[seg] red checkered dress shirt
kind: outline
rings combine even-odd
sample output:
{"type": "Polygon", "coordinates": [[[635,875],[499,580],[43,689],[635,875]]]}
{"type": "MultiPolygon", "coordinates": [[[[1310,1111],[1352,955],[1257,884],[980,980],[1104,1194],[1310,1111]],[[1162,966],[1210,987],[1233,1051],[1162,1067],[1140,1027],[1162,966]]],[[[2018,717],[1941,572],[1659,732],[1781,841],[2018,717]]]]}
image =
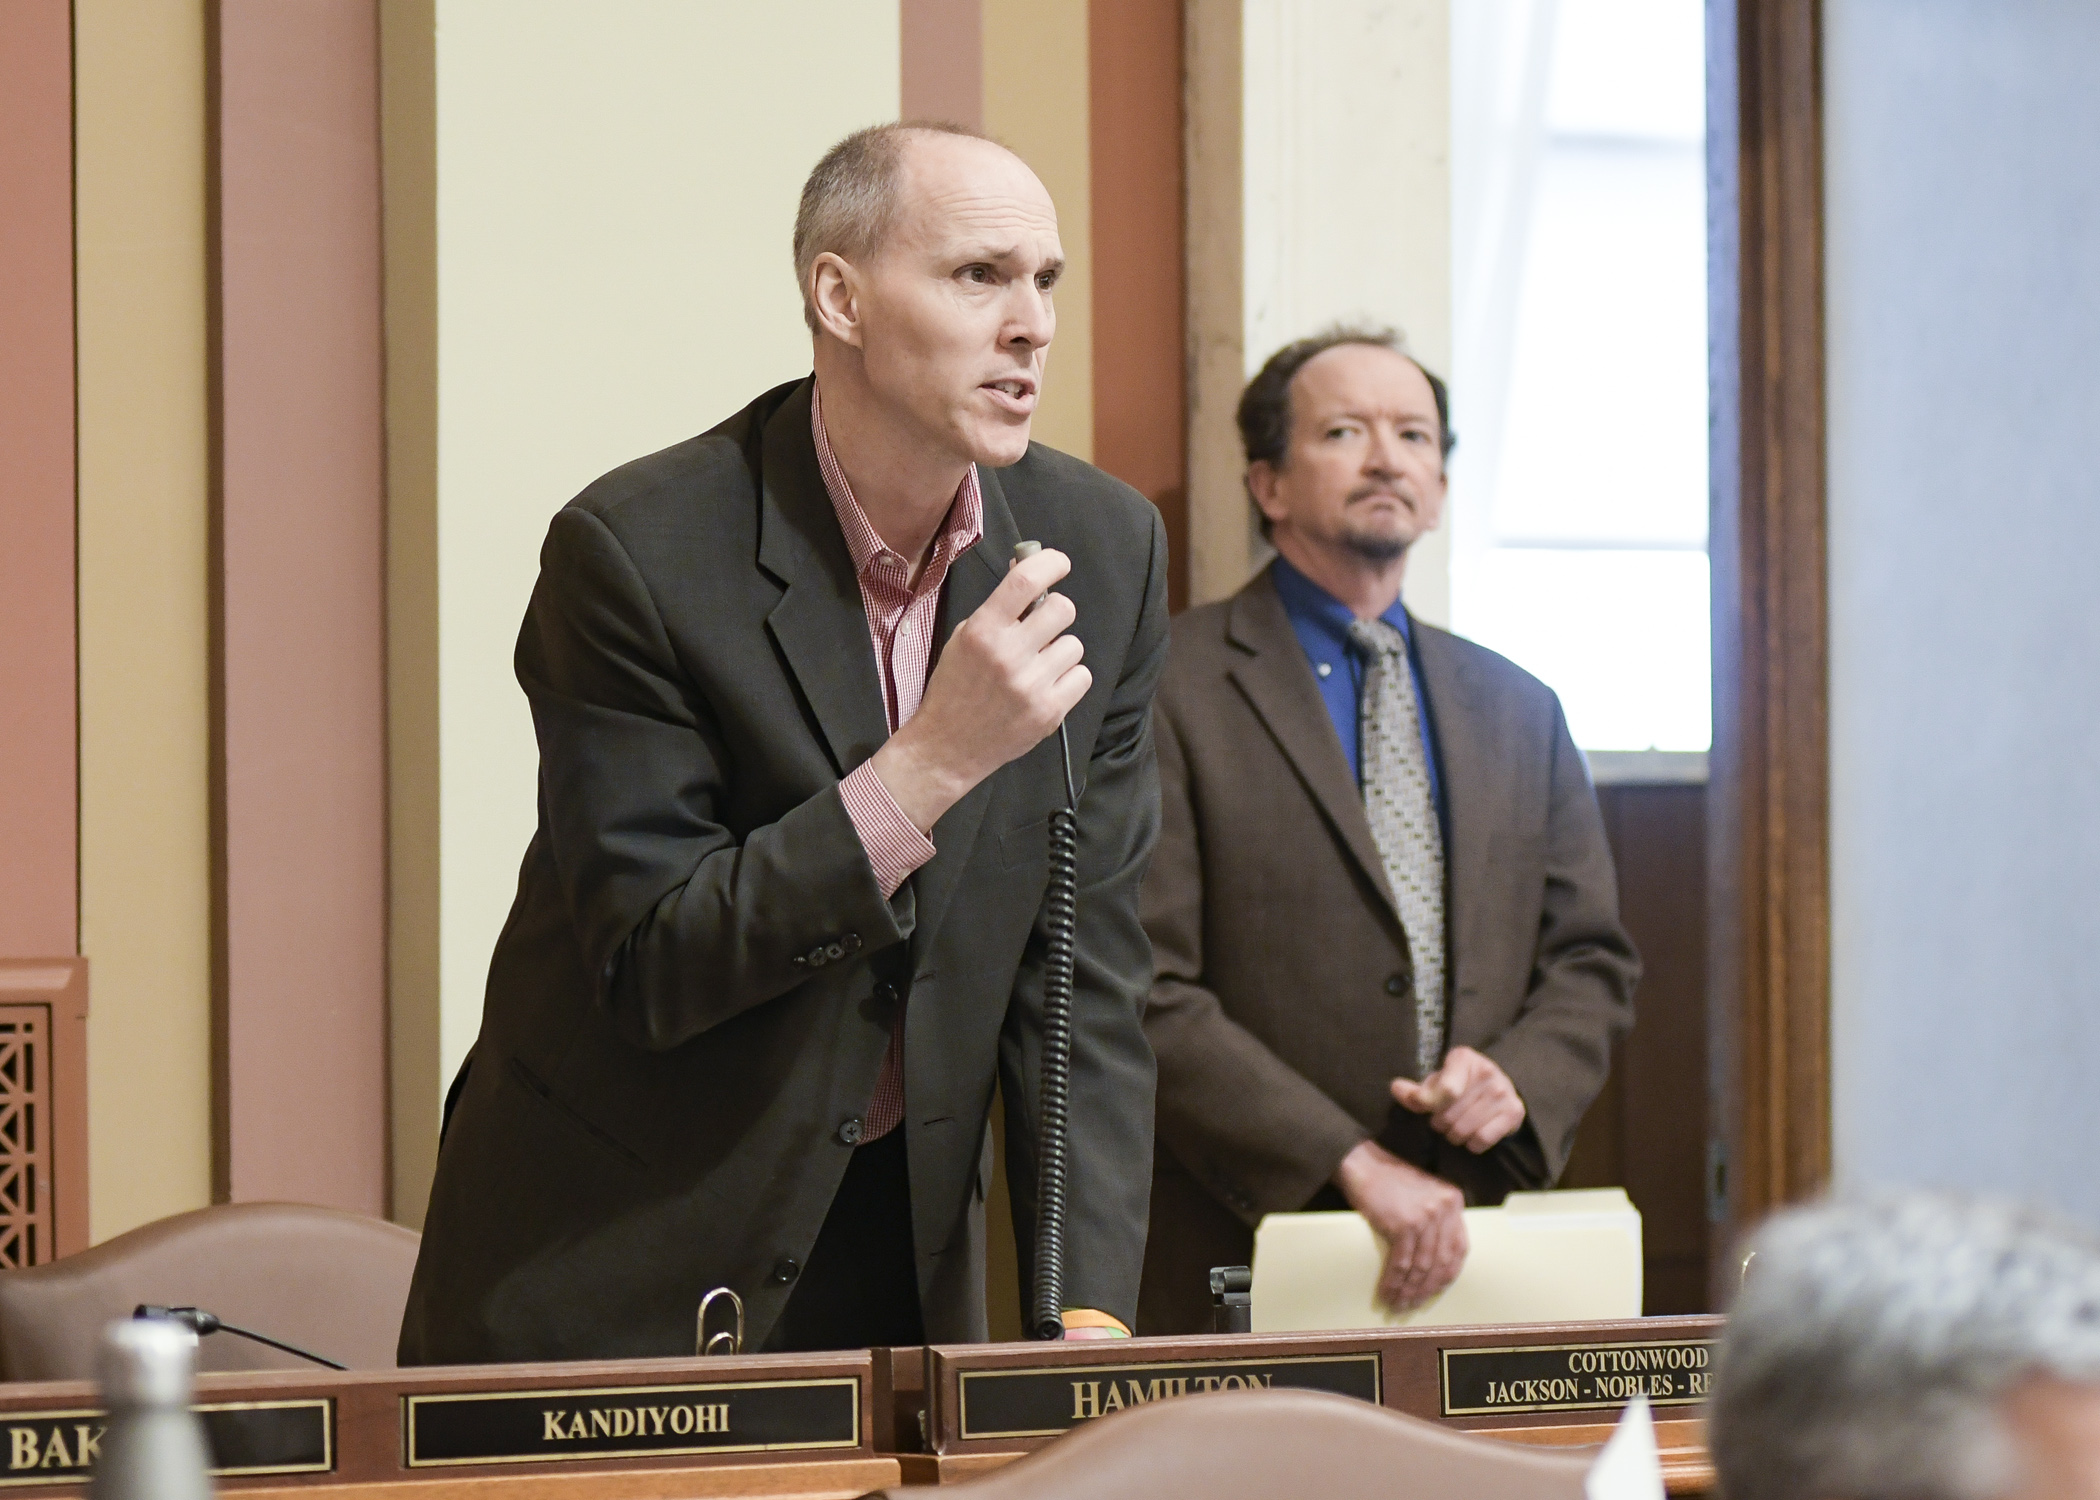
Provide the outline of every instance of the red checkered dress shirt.
{"type": "MultiPolygon", "coordinates": [[[[863,599],[890,733],[894,733],[917,712],[938,650],[936,635],[943,586],[953,561],[982,539],[983,497],[974,465],[964,476],[915,589],[910,582],[910,561],[884,544],[859,505],[829,443],[822,418],[820,393],[812,389],[812,429],[821,473],[849,549],[863,599]]],[[[869,763],[863,763],[841,781],[841,796],[886,899],[935,854],[934,846],[903,813],[869,763]]],[[[900,1006],[877,1084],[864,1119],[863,1142],[879,1139],[902,1122],[904,1102],[902,1062],[904,1016],[900,1006]]]]}

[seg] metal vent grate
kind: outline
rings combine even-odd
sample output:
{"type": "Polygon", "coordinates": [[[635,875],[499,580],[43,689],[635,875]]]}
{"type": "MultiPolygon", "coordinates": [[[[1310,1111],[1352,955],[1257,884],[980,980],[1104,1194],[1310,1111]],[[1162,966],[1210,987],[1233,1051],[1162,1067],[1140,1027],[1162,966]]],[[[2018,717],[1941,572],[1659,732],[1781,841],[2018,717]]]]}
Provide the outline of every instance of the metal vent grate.
{"type": "Polygon", "coordinates": [[[0,1269],[21,1269],[53,1259],[49,1198],[50,1148],[48,1112],[49,1088],[49,1008],[41,1005],[0,1005],[0,1269]]]}

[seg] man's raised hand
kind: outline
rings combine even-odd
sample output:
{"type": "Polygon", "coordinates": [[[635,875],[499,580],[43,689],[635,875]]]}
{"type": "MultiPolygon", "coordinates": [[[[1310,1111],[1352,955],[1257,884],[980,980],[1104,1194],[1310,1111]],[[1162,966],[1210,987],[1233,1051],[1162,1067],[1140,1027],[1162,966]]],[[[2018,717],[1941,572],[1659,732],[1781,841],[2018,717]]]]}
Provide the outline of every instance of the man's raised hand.
{"type": "Polygon", "coordinates": [[[1060,551],[1046,549],[1012,566],[994,592],[949,638],[931,675],[917,713],[872,757],[873,770],[911,823],[928,834],[941,815],[997,769],[1031,750],[1055,728],[1091,687],[1091,673],[1081,663],[1083,643],[1067,633],[1077,614],[1068,598],[1051,592],[1036,608],[1029,607],[1070,572],[1070,559],[1060,551]]]}
{"type": "Polygon", "coordinates": [[[1403,1107],[1417,1114],[1429,1114],[1431,1127],[1448,1140],[1477,1154],[1486,1151],[1517,1129],[1526,1118],[1526,1105],[1508,1076],[1492,1059],[1471,1048],[1462,1046],[1451,1049],[1440,1068],[1420,1082],[1398,1077],[1391,1082],[1391,1095],[1403,1107]]]}

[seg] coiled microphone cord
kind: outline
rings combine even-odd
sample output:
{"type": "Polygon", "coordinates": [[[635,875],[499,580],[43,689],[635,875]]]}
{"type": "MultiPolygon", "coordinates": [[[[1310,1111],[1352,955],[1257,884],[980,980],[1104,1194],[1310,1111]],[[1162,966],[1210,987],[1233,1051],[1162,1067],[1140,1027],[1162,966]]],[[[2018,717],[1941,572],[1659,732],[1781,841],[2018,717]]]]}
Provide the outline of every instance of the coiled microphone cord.
{"type": "Polygon", "coordinates": [[[1077,796],[1066,729],[1061,722],[1059,732],[1067,806],[1051,813],[1048,825],[1048,882],[1045,904],[1047,938],[1040,1068],[1034,1306],[1030,1332],[1039,1340],[1061,1339],[1067,1194],[1067,1154],[1074,977],[1076,952],[1077,796]]]}
{"type": "MultiPolygon", "coordinates": [[[[1048,824],[1048,878],[1044,915],[1047,939],[1039,1079],[1037,1139],[1037,1202],[1033,1302],[1028,1330],[1038,1340],[1055,1340],[1063,1337],[1064,1273],[1072,1020],[1076,949],[1077,793],[1066,726],[1061,721],[1058,728],[1067,806],[1051,813],[1048,824]]],[[[1016,564],[1042,550],[1040,542],[1022,541],[1012,551],[1016,564]]]]}

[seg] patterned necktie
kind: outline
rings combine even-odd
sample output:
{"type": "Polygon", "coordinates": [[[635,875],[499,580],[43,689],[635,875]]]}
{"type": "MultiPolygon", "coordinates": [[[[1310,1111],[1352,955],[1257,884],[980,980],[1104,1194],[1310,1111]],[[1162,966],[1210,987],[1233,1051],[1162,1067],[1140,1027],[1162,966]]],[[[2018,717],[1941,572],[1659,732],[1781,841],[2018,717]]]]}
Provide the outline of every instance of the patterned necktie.
{"type": "Polygon", "coordinates": [[[1413,964],[1417,1078],[1429,1076],[1441,1062],[1444,1038],[1444,853],[1426,760],[1417,700],[1403,634],[1383,619],[1353,621],[1349,636],[1367,661],[1360,708],[1360,761],[1362,790],[1370,829],[1398,905],[1413,964]]]}

